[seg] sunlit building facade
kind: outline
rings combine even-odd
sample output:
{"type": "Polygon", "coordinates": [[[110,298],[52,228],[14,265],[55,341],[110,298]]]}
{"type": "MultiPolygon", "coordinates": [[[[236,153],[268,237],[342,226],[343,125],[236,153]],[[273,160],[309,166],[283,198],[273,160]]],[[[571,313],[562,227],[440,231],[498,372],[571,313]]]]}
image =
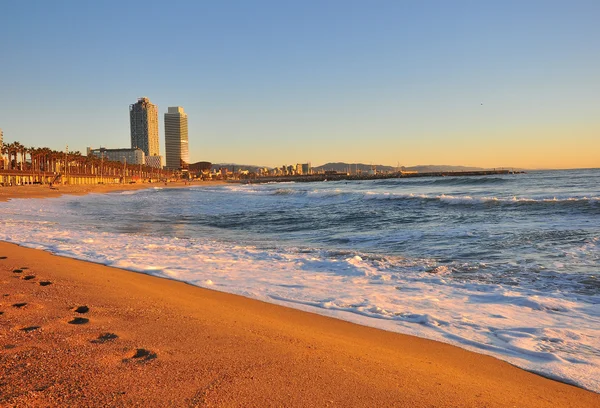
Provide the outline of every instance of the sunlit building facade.
{"type": "Polygon", "coordinates": [[[129,107],[130,115],[131,143],[131,149],[138,148],[144,152],[146,156],[159,156],[159,136],[158,109],[156,105],[152,104],[147,97],[143,97],[129,107]]]}
{"type": "Polygon", "coordinates": [[[107,148],[92,149],[88,147],[87,150],[87,155],[90,156],[92,155],[109,161],[119,161],[125,164],[138,165],[145,165],[145,154],[142,150],[137,148],[133,149],[122,148],[120,149],[105,149],[107,148]]]}
{"type": "Polygon", "coordinates": [[[189,162],[188,129],[188,119],[187,115],[184,111],[183,107],[169,107],[168,112],[164,114],[165,132],[165,140],[166,168],[172,170],[187,169],[189,162]]]}

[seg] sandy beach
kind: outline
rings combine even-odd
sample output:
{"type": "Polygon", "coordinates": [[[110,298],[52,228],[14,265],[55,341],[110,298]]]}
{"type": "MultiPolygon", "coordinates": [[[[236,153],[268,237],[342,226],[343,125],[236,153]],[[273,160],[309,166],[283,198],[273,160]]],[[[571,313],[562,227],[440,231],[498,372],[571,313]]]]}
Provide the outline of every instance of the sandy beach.
{"type": "MultiPolygon", "coordinates": [[[[600,395],[527,372],[495,358],[470,352],[447,344],[379,330],[238,296],[195,287],[187,284],[57,256],[0,241],[0,406],[28,407],[33,406],[145,406],[149,407],[212,406],[263,407],[268,406],[335,407],[599,407],[600,395]]],[[[148,185],[106,186],[59,186],[58,191],[37,186],[0,188],[0,199],[38,197],[152,187],[148,185]]]]}
{"type": "Polygon", "coordinates": [[[63,195],[82,195],[90,193],[105,193],[119,191],[144,189],[156,187],[167,188],[182,188],[195,185],[217,185],[227,183],[224,181],[211,181],[186,183],[181,181],[176,182],[160,183],[111,184],[92,184],[70,185],[56,185],[51,188],[47,185],[28,185],[0,187],[0,202],[13,198],[36,198],[57,197],[63,195]]]}

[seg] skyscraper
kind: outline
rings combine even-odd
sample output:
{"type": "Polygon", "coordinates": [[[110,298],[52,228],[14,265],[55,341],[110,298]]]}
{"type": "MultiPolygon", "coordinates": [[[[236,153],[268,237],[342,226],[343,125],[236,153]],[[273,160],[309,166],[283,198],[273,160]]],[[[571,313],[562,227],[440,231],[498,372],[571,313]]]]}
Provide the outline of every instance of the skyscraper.
{"type": "Polygon", "coordinates": [[[159,156],[158,110],[156,105],[152,104],[147,97],[138,98],[137,103],[130,105],[129,109],[130,113],[131,141],[131,149],[138,148],[142,150],[146,156],[159,156]]]}
{"type": "Polygon", "coordinates": [[[166,168],[173,170],[188,168],[189,160],[188,135],[188,120],[187,115],[182,107],[169,107],[164,119],[165,129],[166,168]]]}

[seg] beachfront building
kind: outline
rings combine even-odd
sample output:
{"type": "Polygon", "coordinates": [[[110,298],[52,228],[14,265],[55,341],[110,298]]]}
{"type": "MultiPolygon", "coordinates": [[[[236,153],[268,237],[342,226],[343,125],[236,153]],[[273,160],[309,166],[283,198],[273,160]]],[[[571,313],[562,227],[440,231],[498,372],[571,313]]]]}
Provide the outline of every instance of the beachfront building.
{"type": "Polygon", "coordinates": [[[184,111],[183,107],[169,107],[168,112],[164,114],[165,132],[165,142],[166,168],[172,170],[187,169],[189,164],[188,129],[188,119],[187,115],[184,111]]]}
{"type": "Polygon", "coordinates": [[[119,161],[125,164],[138,165],[145,165],[145,154],[140,148],[132,148],[108,149],[104,148],[94,149],[87,147],[87,156],[94,156],[109,161],[119,161]]]}
{"type": "Polygon", "coordinates": [[[164,165],[163,158],[163,157],[159,155],[154,155],[156,156],[145,156],[145,162],[146,166],[153,167],[153,168],[162,169],[164,165]]]}
{"type": "Polygon", "coordinates": [[[138,148],[142,150],[146,156],[160,156],[159,147],[158,109],[157,106],[151,103],[147,97],[141,97],[136,103],[129,106],[130,116],[131,144],[132,149],[138,148]]]}

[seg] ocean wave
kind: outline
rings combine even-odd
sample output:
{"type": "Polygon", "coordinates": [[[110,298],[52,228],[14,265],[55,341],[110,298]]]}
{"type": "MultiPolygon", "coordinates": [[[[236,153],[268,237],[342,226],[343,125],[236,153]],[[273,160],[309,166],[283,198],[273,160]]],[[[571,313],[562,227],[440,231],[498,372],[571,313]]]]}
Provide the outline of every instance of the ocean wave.
{"type": "Polygon", "coordinates": [[[466,176],[461,177],[449,176],[444,177],[428,177],[410,178],[390,179],[378,181],[375,184],[385,186],[385,185],[394,186],[404,185],[417,186],[466,186],[489,185],[498,185],[512,183],[518,179],[511,177],[494,177],[490,176],[486,177],[466,176]]]}
{"type": "Polygon", "coordinates": [[[352,195],[352,192],[340,189],[324,190],[315,189],[311,190],[301,189],[296,190],[294,189],[278,189],[266,194],[270,195],[279,196],[298,196],[309,197],[315,199],[336,197],[344,195],[352,195]]]}
{"type": "Polygon", "coordinates": [[[271,194],[276,195],[292,195],[300,193],[296,190],[290,189],[278,189],[271,194]]]}
{"type": "Polygon", "coordinates": [[[418,194],[408,193],[410,194],[371,192],[365,192],[363,198],[371,200],[418,200],[443,202],[451,204],[467,204],[471,205],[495,203],[499,204],[510,205],[545,204],[564,204],[568,205],[577,204],[600,204],[600,197],[557,197],[535,198],[511,196],[513,197],[478,196],[460,195],[462,196],[442,194],[438,195],[418,194]]]}
{"type": "Polygon", "coordinates": [[[343,196],[354,199],[402,201],[415,201],[438,202],[448,204],[461,205],[519,205],[523,206],[534,205],[576,206],[582,204],[594,206],[600,209],[600,196],[557,196],[537,197],[511,196],[507,197],[487,196],[440,194],[410,193],[404,193],[373,191],[354,191],[340,188],[332,189],[305,189],[283,188],[274,189],[255,188],[243,186],[239,187],[228,186],[227,192],[269,196],[290,196],[307,197],[315,200],[343,196]]]}
{"type": "Polygon", "coordinates": [[[537,207],[570,208],[580,208],[585,211],[600,212],[600,196],[549,196],[543,197],[511,196],[500,196],[469,194],[462,195],[446,193],[439,194],[429,193],[405,193],[389,191],[367,190],[354,189],[346,186],[335,188],[307,188],[289,187],[273,188],[274,185],[266,186],[229,185],[216,190],[208,190],[212,192],[222,192],[236,194],[270,197],[287,197],[291,199],[298,198],[315,201],[333,199],[346,199],[347,201],[376,200],[399,202],[414,202],[437,203],[442,205],[467,206],[513,206],[529,208],[537,207]]]}

